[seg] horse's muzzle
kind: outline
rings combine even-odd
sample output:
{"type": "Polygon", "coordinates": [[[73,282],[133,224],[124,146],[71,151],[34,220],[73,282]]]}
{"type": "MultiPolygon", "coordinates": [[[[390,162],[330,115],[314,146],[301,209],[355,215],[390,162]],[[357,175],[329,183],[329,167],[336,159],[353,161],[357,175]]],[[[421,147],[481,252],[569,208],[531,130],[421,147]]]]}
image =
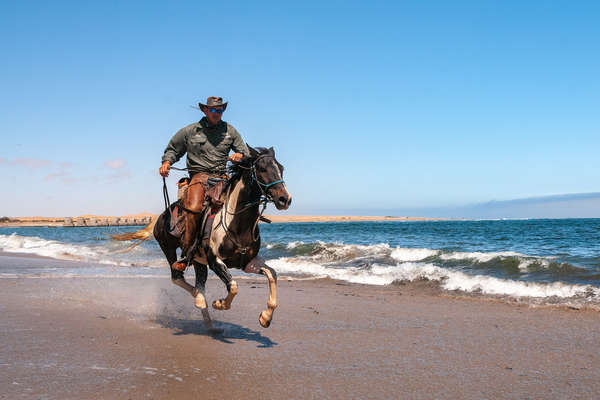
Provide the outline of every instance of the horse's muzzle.
{"type": "Polygon", "coordinates": [[[292,196],[286,193],[279,196],[274,199],[274,203],[277,209],[280,210],[284,210],[288,209],[292,201],[292,196]]]}

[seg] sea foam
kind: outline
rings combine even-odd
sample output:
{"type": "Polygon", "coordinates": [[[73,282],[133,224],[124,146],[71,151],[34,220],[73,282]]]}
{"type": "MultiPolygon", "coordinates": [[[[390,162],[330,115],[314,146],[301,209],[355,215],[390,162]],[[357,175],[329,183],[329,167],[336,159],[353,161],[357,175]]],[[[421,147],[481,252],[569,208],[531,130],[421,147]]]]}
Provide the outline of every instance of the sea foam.
{"type": "Polygon", "coordinates": [[[324,277],[355,283],[375,285],[387,285],[397,281],[406,281],[410,282],[425,279],[438,282],[443,289],[494,295],[506,295],[516,297],[555,297],[566,298],[578,296],[592,297],[600,300],[600,289],[589,285],[564,284],[560,282],[548,283],[525,282],[480,275],[470,275],[460,271],[454,271],[443,268],[430,263],[408,262],[398,264],[393,266],[375,264],[367,269],[347,267],[334,267],[299,259],[289,258],[280,258],[266,261],[269,265],[282,273],[300,274],[314,276],[315,278],[324,277]]]}
{"type": "Polygon", "coordinates": [[[9,235],[0,235],[0,249],[8,253],[21,253],[30,254],[64,260],[70,260],[90,262],[118,266],[163,267],[167,264],[163,258],[157,255],[152,255],[149,251],[144,249],[140,246],[133,249],[128,253],[120,253],[127,248],[132,242],[119,242],[111,241],[109,245],[90,246],[88,245],[66,243],[54,240],[49,240],[34,236],[21,236],[14,233],[9,235]]]}

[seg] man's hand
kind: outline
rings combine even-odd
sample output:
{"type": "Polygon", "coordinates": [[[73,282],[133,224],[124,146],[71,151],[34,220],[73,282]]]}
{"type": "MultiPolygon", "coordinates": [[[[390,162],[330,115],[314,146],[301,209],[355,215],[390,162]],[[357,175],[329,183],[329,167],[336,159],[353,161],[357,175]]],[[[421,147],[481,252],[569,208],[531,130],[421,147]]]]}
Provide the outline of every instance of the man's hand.
{"type": "Polygon", "coordinates": [[[236,163],[241,161],[243,157],[243,154],[241,153],[235,153],[230,156],[229,155],[229,160],[236,163]]]}
{"type": "Polygon", "coordinates": [[[169,161],[164,161],[160,168],[159,169],[159,173],[162,177],[166,177],[169,175],[170,167],[171,165],[169,161]]]}

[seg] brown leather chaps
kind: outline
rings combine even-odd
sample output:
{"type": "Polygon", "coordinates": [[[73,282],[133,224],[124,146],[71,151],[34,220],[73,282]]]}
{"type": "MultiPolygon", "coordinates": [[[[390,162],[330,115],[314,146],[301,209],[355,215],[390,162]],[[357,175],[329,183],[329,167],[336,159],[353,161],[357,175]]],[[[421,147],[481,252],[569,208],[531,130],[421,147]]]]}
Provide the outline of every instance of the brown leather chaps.
{"type": "Polygon", "coordinates": [[[185,216],[185,230],[183,234],[181,242],[182,254],[186,255],[195,240],[198,228],[201,223],[202,216],[201,213],[204,207],[207,180],[210,175],[201,173],[195,173],[192,177],[190,182],[183,197],[183,204],[185,208],[195,212],[193,213],[187,212],[185,216]]]}

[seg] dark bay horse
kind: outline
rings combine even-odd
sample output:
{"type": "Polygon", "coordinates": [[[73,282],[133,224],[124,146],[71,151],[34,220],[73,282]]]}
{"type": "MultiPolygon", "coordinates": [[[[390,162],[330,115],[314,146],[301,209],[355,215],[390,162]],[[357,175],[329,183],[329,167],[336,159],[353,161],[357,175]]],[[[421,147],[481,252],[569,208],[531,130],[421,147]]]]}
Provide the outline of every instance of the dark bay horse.
{"type": "MultiPolygon", "coordinates": [[[[228,268],[238,268],[245,272],[265,275],[269,283],[269,297],[266,310],[262,311],[259,317],[260,325],[266,328],[270,325],[274,311],[277,306],[276,288],[277,274],[258,255],[261,243],[258,222],[262,214],[259,210],[261,204],[272,201],[279,210],[286,210],[291,203],[291,197],[286,188],[283,178],[283,166],[276,160],[273,148],[249,148],[250,156],[231,167],[232,176],[225,194],[224,204],[215,216],[209,239],[201,247],[192,260],[195,272],[195,286],[191,286],[185,279],[183,272],[171,268],[172,282],[190,293],[195,299],[195,304],[201,311],[207,328],[213,329],[205,298],[205,286],[209,267],[227,286],[227,297],[213,302],[213,309],[228,310],[238,290],[237,283],[231,278],[228,268]]],[[[165,211],[155,220],[139,232],[112,236],[115,240],[148,239],[151,229],[171,267],[177,258],[176,250],[180,245],[179,239],[169,233],[169,212],[165,211]]]]}

